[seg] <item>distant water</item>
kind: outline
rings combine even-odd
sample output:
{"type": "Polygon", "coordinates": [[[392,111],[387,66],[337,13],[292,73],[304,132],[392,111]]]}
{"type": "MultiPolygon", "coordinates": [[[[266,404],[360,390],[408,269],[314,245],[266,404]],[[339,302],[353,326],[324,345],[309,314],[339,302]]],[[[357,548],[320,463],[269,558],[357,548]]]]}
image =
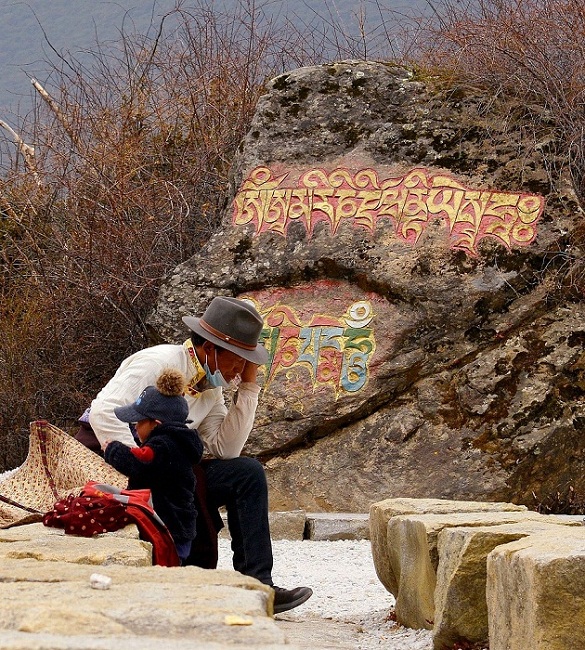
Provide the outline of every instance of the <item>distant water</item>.
{"type": "Polygon", "coordinates": [[[0,0],[0,119],[7,119],[7,111],[25,114],[31,105],[32,88],[29,77],[37,77],[43,84],[47,79],[47,59],[58,60],[58,56],[47,42],[60,54],[77,53],[85,49],[90,49],[97,39],[101,42],[118,38],[119,30],[133,31],[132,24],[140,31],[146,31],[153,17],[156,25],[160,16],[174,7],[176,0],[118,0],[112,1],[86,0],[0,0]]]}
{"type": "MultiPolygon", "coordinates": [[[[97,40],[103,43],[117,38],[121,30],[145,33],[157,26],[161,17],[175,6],[176,0],[0,0],[0,118],[12,124],[18,116],[24,116],[31,109],[33,92],[29,77],[36,77],[44,84],[49,83],[47,59],[58,62],[58,54],[70,53],[82,58],[81,52],[92,48],[97,40]]],[[[379,6],[391,11],[385,15],[387,21],[401,21],[401,15],[414,12],[429,12],[428,0],[284,0],[255,0],[257,6],[261,5],[276,18],[286,16],[303,24],[330,23],[334,21],[348,30],[357,29],[356,15],[360,7],[364,8],[369,35],[381,34],[379,6]]],[[[205,4],[229,10],[240,4],[246,4],[246,0],[195,0],[192,4],[205,4]]],[[[189,7],[189,0],[185,0],[184,6],[189,7]]]]}

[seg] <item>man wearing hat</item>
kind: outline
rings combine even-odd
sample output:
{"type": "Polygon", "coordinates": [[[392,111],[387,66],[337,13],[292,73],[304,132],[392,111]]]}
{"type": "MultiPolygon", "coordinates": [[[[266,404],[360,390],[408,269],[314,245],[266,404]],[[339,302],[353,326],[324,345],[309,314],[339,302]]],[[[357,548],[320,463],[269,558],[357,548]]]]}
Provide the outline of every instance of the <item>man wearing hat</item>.
{"type": "Polygon", "coordinates": [[[131,447],[137,446],[129,427],[115,416],[115,409],[130,402],[148,386],[155,384],[157,378],[166,367],[179,370],[188,380],[185,395],[189,408],[189,427],[197,430],[207,451],[213,457],[204,463],[207,502],[212,510],[226,505],[228,522],[232,543],[234,569],[273,587],[275,591],[274,612],[280,613],[301,605],[313,594],[310,588],[286,589],[274,586],[272,580],[272,550],[268,520],[268,496],[264,468],[256,459],[239,456],[253,427],[260,389],[256,382],[258,365],[268,362],[268,352],[258,341],[263,327],[262,317],[250,303],[231,297],[214,297],[202,317],[184,317],[183,322],[191,331],[191,336],[181,345],[163,344],[144,349],[125,359],[113,377],[92,402],[84,432],[77,435],[79,440],[97,452],[102,442],[117,440],[131,447]],[[240,379],[240,384],[229,408],[225,404],[223,390],[230,382],[240,379]]]}

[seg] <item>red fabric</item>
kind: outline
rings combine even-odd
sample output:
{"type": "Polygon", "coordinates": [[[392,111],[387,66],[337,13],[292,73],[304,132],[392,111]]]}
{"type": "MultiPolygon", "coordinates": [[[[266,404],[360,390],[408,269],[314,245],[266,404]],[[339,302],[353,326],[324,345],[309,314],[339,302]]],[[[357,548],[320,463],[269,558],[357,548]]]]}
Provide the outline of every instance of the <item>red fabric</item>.
{"type": "Polygon", "coordinates": [[[126,511],[125,505],[112,499],[96,496],[80,496],[70,495],[54,503],[54,509],[44,515],[43,522],[46,526],[61,528],[68,534],[90,537],[96,534],[114,531],[132,523],[126,511]]]}
{"type": "Polygon", "coordinates": [[[139,529],[141,539],[150,542],[153,548],[153,564],[167,567],[180,566],[181,562],[178,556],[175,544],[168,530],[159,519],[160,523],[155,519],[150,516],[149,512],[144,510],[143,505],[134,503],[127,506],[127,512],[139,529]]]}
{"type": "Polygon", "coordinates": [[[65,533],[89,537],[96,534],[115,531],[133,522],[138,527],[141,538],[153,545],[153,563],[163,566],[179,566],[180,562],[172,536],[150,505],[150,490],[120,490],[119,495],[102,490],[96,482],[88,482],[78,496],[70,495],[56,502],[53,509],[44,515],[43,521],[45,525],[64,529],[65,533]]]}
{"type": "Polygon", "coordinates": [[[131,447],[130,451],[136,458],[142,462],[148,463],[153,461],[155,456],[154,450],[148,446],[132,448],[131,447]]]}

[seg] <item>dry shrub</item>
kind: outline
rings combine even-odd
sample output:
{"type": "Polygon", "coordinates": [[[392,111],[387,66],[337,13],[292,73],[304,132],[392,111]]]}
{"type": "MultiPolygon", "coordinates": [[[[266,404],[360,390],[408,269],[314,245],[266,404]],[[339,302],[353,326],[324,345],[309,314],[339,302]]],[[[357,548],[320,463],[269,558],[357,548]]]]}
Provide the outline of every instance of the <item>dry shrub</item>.
{"type": "Polygon", "coordinates": [[[585,91],[585,5],[579,0],[477,0],[465,3],[454,0],[443,0],[437,3],[436,22],[427,32],[427,39],[419,39],[418,62],[445,71],[448,76],[489,90],[494,98],[524,107],[523,118],[525,128],[540,124],[544,120],[555,127],[555,134],[569,161],[576,189],[582,202],[585,197],[585,114],[582,109],[585,91]]]}
{"type": "MultiPolygon", "coordinates": [[[[502,123],[531,137],[549,173],[551,199],[567,178],[572,184],[581,207],[585,207],[585,113],[582,108],[585,97],[585,4],[578,0],[439,0],[433,3],[436,11],[433,26],[424,25],[424,37],[418,38],[417,64],[442,76],[448,83],[484,89],[492,104],[497,105],[502,117],[502,123]]],[[[560,265],[555,291],[570,292],[581,300],[585,289],[585,269],[582,252],[585,242],[585,224],[576,223],[565,249],[550,252],[560,265]]],[[[578,211],[576,219],[582,218],[578,211]]]]}
{"type": "Polygon", "coordinates": [[[577,493],[572,485],[568,485],[561,490],[556,491],[556,492],[538,496],[533,491],[534,509],[538,512],[544,514],[585,515],[585,500],[584,496],[577,493]]]}
{"type": "Polygon", "coordinates": [[[279,71],[283,62],[272,55],[277,51],[283,57],[280,37],[268,22],[259,28],[244,7],[238,15],[216,16],[204,1],[189,11],[181,7],[163,20],[153,36],[123,34],[118,43],[96,48],[91,65],[68,58],[52,70],[50,87],[38,86],[40,95],[33,124],[21,130],[23,142],[35,141],[35,155],[14,155],[0,183],[0,235],[2,239],[0,373],[0,470],[15,466],[24,460],[29,420],[44,417],[58,425],[74,429],[76,420],[125,355],[149,343],[145,321],[166,273],[203,246],[217,224],[223,205],[230,165],[236,149],[246,131],[265,78],[279,71]]]}

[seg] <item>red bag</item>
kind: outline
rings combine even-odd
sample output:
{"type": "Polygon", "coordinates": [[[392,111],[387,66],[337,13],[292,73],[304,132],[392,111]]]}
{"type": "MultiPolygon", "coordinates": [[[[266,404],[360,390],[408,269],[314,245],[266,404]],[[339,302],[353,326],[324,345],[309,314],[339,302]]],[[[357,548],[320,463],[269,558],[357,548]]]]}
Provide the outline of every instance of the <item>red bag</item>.
{"type": "Polygon", "coordinates": [[[116,487],[91,481],[86,484],[78,496],[70,495],[56,502],[52,510],[46,513],[43,518],[43,523],[48,526],[64,529],[65,533],[89,537],[98,534],[114,531],[133,523],[138,527],[141,538],[153,544],[153,563],[164,566],[179,566],[180,564],[175,545],[168,529],[152,508],[150,490],[122,490],[116,487]]]}

